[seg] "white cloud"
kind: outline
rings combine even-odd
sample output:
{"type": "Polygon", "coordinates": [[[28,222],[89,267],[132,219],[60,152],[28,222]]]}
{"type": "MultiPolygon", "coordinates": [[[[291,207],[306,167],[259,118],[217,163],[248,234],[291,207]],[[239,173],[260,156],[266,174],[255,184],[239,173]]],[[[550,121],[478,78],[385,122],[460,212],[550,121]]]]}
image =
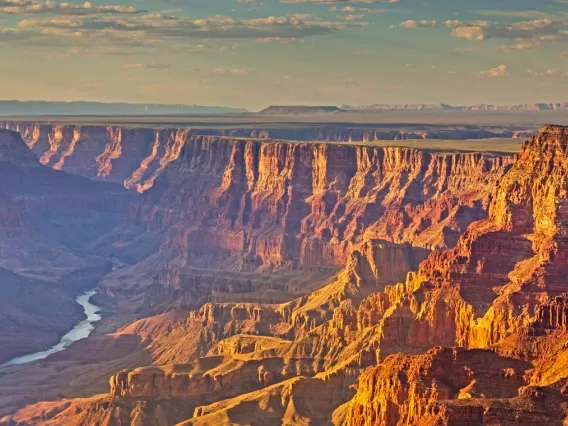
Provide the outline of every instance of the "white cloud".
{"type": "Polygon", "coordinates": [[[479,71],[479,72],[475,74],[479,77],[484,78],[488,78],[503,77],[507,75],[507,66],[504,64],[499,65],[499,66],[485,70],[479,71]]]}
{"type": "Polygon", "coordinates": [[[552,68],[554,69],[550,69],[543,71],[539,72],[531,69],[527,69],[527,71],[531,76],[536,77],[540,77],[555,76],[564,77],[568,76],[568,72],[566,72],[558,68],[552,68]]]}
{"type": "Polygon", "coordinates": [[[77,15],[81,16],[99,14],[135,14],[145,12],[132,6],[126,5],[117,5],[95,6],[89,0],[81,4],[77,4],[64,2],[55,2],[51,0],[42,1],[22,0],[0,0],[0,14],[22,15],[39,14],[72,15],[77,15]]]}
{"type": "Polygon", "coordinates": [[[548,43],[568,40],[568,22],[544,18],[525,21],[521,21],[507,24],[487,21],[471,21],[467,22],[456,20],[441,21],[431,20],[407,20],[390,28],[403,28],[410,29],[430,27],[447,28],[451,30],[451,35],[456,38],[477,41],[483,41],[493,39],[510,39],[512,43],[503,45],[495,51],[518,50],[529,50],[539,46],[543,43],[548,43]]]}

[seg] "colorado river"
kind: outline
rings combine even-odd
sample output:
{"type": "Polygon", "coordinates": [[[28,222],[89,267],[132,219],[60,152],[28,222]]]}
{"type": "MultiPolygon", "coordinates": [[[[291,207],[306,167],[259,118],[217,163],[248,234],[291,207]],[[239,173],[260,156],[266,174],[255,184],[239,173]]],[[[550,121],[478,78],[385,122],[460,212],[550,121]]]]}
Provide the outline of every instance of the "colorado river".
{"type": "Polygon", "coordinates": [[[102,309],[90,302],[91,297],[96,294],[96,290],[91,290],[77,297],[76,302],[83,307],[85,313],[87,318],[78,324],[70,331],[62,337],[59,343],[48,350],[34,353],[15,358],[5,363],[1,367],[13,365],[23,364],[43,359],[50,355],[61,351],[67,348],[74,342],[88,337],[94,328],[93,324],[101,320],[101,316],[97,313],[102,309]]]}

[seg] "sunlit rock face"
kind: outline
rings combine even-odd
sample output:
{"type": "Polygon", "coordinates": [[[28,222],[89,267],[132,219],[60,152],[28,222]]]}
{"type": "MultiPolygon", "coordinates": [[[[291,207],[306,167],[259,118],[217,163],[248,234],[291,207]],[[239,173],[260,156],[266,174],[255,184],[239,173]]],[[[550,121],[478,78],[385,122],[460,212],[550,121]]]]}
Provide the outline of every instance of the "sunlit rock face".
{"type": "Polygon", "coordinates": [[[434,131],[416,131],[368,129],[331,126],[296,128],[289,126],[282,128],[267,129],[259,128],[218,129],[212,128],[170,128],[158,129],[139,127],[91,125],[41,124],[26,122],[0,121],[0,127],[20,132],[23,139],[44,165],[92,178],[119,183],[130,189],[142,192],[150,188],[170,163],[178,158],[183,147],[195,136],[214,136],[226,139],[285,140],[294,141],[363,142],[386,140],[427,139],[456,139],[460,140],[499,137],[523,137],[524,133],[512,130],[496,131],[480,129],[453,129],[434,131]]]}
{"type": "MultiPolygon", "coordinates": [[[[510,395],[491,395],[491,387],[484,389],[481,396],[467,396],[461,386],[451,386],[448,394],[439,389],[453,379],[436,377],[439,372],[420,372],[435,384],[424,387],[408,379],[401,388],[393,388],[392,375],[399,377],[405,369],[388,357],[375,369],[363,375],[351,409],[350,424],[373,424],[372,419],[389,424],[422,424],[418,419],[428,415],[433,424],[485,424],[492,421],[511,422],[498,424],[533,424],[538,421],[559,422],[564,418],[548,401],[563,401],[563,384],[559,373],[544,373],[559,369],[554,357],[563,357],[565,348],[555,346],[552,342],[564,339],[566,314],[565,300],[568,287],[565,278],[568,268],[566,238],[568,143],[568,129],[556,126],[544,126],[538,136],[525,143],[517,160],[500,181],[490,206],[488,218],[471,224],[454,248],[430,255],[421,265],[417,273],[410,275],[404,286],[386,289],[387,297],[378,297],[375,318],[371,317],[381,334],[376,345],[383,356],[392,352],[391,347],[411,352],[437,345],[483,348],[495,345],[501,351],[535,361],[540,366],[534,379],[516,380],[515,386],[522,389],[510,395]],[[461,404],[437,401],[482,397],[489,401],[461,404]],[[548,389],[521,388],[526,385],[544,383],[548,389]],[[401,390],[421,393],[401,398],[401,390]],[[497,402],[504,398],[516,398],[521,398],[497,402]]],[[[482,377],[470,366],[477,387],[482,377]]],[[[423,366],[424,360],[410,357],[408,362],[423,366]]],[[[495,375],[507,381],[514,377],[502,372],[495,375]]],[[[377,297],[373,296],[360,307],[367,307],[377,297]]],[[[488,370],[498,361],[488,362],[484,368],[488,370]]],[[[507,389],[507,384],[500,384],[496,389],[507,389]]]]}
{"type": "Polygon", "coordinates": [[[422,355],[409,356],[400,354],[392,355],[383,361],[380,366],[365,371],[360,377],[357,393],[351,403],[347,424],[352,425],[386,425],[419,424],[433,409],[433,405],[436,401],[453,399],[488,398],[511,398],[517,396],[518,390],[524,383],[523,374],[530,367],[530,363],[501,357],[493,352],[485,350],[472,350],[435,348],[422,355]]]}
{"type": "Polygon", "coordinates": [[[503,174],[513,158],[478,154],[435,154],[408,148],[380,148],[319,144],[294,144],[279,142],[260,142],[210,137],[191,137],[180,154],[180,158],[168,167],[162,178],[144,196],[144,200],[134,219],[149,226],[168,229],[166,244],[181,252],[193,265],[226,264],[241,269],[328,266],[343,266],[354,245],[366,236],[428,249],[453,245],[462,231],[471,221],[483,217],[490,199],[490,188],[503,174]]]}
{"type": "MultiPolygon", "coordinates": [[[[166,327],[155,315],[132,324],[119,332],[144,335],[153,366],[128,367],[110,377],[109,394],[91,403],[72,401],[84,408],[65,417],[82,426],[95,419],[121,418],[139,424],[296,424],[454,426],[564,424],[568,410],[567,388],[568,264],[567,248],[568,128],[545,125],[539,135],[526,142],[518,156],[434,153],[404,148],[380,148],[316,143],[308,144],[188,135],[183,147],[129,212],[131,221],[149,232],[162,232],[164,240],[159,253],[169,252],[179,263],[161,269],[144,293],[146,307],[191,306],[166,327]],[[335,273],[319,286],[296,280],[292,286],[265,277],[285,272],[317,271],[328,268],[335,273]],[[298,295],[287,301],[248,300],[242,295],[276,290],[298,295]]],[[[132,181],[142,182],[151,160],[132,181]]],[[[65,410],[50,405],[50,415],[62,415],[65,410]]],[[[32,416],[24,410],[15,416],[27,422],[32,416]]],[[[127,268],[122,278],[136,270],[127,268]]]]}
{"type": "MultiPolygon", "coordinates": [[[[382,285],[402,280],[432,249],[451,247],[471,222],[486,216],[493,188],[513,162],[513,156],[476,153],[436,153],[406,148],[386,148],[317,143],[293,143],[188,135],[175,161],[167,165],[130,211],[128,222],[152,235],[159,235],[159,251],[150,263],[124,269],[102,283],[102,287],[111,294],[129,298],[154,284],[155,295],[171,293],[169,289],[159,289],[160,283],[148,278],[148,266],[155,269],[154,276],[168,264],[225,271],[266,273],[288,271],[318,271],[331,274],[343,268],[356,249],[373,258],[367,267],[376,274],[381,269],[382,285]],[[144,279],[131,279],[143,272],[144,279]],[[401,246],[399,251],[388,243],[401,246]]],[[[195,288],[191,300],[207,295],[208,290],[190,287],[191,278],[185,288],[195,288]]],[[[141,168],[148,172],[150,165],[141,168]]],[[[300,287],[293,292],[304,292],[300,287]]]]}

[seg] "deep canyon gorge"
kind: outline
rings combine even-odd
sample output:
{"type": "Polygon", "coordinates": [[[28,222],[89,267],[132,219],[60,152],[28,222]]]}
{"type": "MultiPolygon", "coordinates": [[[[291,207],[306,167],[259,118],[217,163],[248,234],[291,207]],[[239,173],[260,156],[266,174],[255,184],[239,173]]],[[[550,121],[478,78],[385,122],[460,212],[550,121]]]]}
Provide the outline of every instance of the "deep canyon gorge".
{"type": "Polygon", "coordinates": [[[92,302],[102,308],[102,319],[90,336],[36,363],[0,367],[0,425],[7,425],[282,425],[564,425],[568,420],[568,127],[547,125],[537,130],[510,127],[422,130],[313,126],[290,128],[193,128],[2,121],[0,133],[0,363],[52,347],[85,316],[74,298],[97,286],[92,302]],[[518,149],[500,149],[495,137],[518,141],[518,149]],[[454,140],[455,149],[436,146],[436,140],[454,140]],[[468,148],[483,138],[490,142],[477,149],[468,148]],[[421,147],[403,142],[420,139],[421,147]]]}

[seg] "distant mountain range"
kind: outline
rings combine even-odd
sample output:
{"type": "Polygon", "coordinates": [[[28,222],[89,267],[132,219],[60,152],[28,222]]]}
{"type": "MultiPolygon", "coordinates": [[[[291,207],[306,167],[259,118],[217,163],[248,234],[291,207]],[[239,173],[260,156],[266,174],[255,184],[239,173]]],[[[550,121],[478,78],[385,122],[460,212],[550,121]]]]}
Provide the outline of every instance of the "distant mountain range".
{"type": "MultiPolygon", "coordinates": [[[[34,101],[0,100],[0,116],[74,116],[78,116],[149,115],[175,115],[245,113],[249,111],[244,108],[236,108],[213,106],[186,105],[149,104],[88,102],[80,101],[71,102],[34,101]]],[[[261,111],[262,114],[330,114],[354,111],[493,111],[568,111],[568,101],[557,103],[540,103],[509,105],[478,104],[469,106],[455,106],[447,104],[383,104],[361,105],[342,105],[341,107],[325,105],[293,105],[271,106],[261,111]]]]}
{"type": "Polygon", "coordinates": [[[259,112],[262,114],[332,114],[353,111],[454,111],[515,111],[519,112],[526,111],[568,111],[568,101],[559,103],[541,103],[510,105],[501,105],[479,104],[468,106],[455,106],[447,104],[383,104],[361,105],[342,105],[341,107],[325,105],[295,105],[271,106],[259,112]]]}
{"type": "Polygon", "coordinates": [[[559,103],[540,103],[509,105],[501,105],[479,104],[468,106],[454,106],[446,104],[384,104],[362,105],[353,106],[349,105],[344,105],[340,108],[350,111],[373,110],[410,110],[414,111],[423,110],[456,110],[479,111],[541,111],[568,110],[568,102],[563,102],[559,103]]]}
{"type": "Polygon", "coordinates": [[[63,102],[41,101],[32,101],[0,100],[0,116],[7,116],[52,115],[164,115],[232,113],[248,112],[243,108],[234,108],[211,106],[185,105],[149,104],[113,103],[85,102],[63,102]]]}

